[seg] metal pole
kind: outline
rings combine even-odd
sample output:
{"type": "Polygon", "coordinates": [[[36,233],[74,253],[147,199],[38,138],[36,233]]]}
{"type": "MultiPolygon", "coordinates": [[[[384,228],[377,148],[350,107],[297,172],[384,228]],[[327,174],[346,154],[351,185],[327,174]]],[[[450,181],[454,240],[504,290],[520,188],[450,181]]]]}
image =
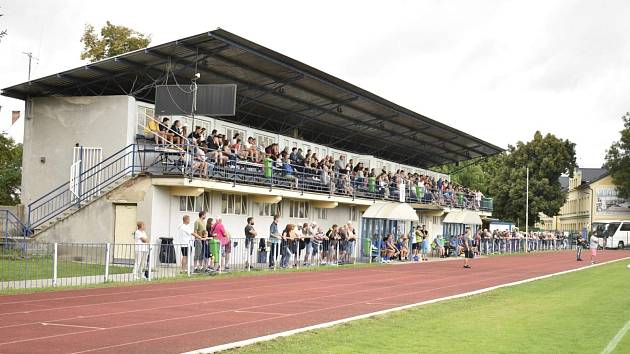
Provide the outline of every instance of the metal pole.
{"type": "Polygon", "coordinates": [[[151,245],[149,242],[149,249],[146,262],[147,262],[148,275],[147,280],[150,281],[152,280],[152,259],[151,255],[153,251],[152,243],[151,245]]]}
{"type": "Polygon", "coordinates": [[[527,167],[526,170],[526,213],[525,217],[526,223],[525,227],[526,233],[526,241],[528,237],[528,223],[529,217],[528,219],[529,213],[529,167],[527,167]]]}
{"type": "Polygon", "coordinates": [[[111,246],[111,244],[109,243],[106,244],[105,255],[105,272],[104,281],[107,282],[109,277],[110,256],[111,246]]]}
{"type": "Polygon", "coordinates": [[[53,268],[53,286],[57,286],[58,270],[58,243],[54,243],[54,249],[53,268]]]}

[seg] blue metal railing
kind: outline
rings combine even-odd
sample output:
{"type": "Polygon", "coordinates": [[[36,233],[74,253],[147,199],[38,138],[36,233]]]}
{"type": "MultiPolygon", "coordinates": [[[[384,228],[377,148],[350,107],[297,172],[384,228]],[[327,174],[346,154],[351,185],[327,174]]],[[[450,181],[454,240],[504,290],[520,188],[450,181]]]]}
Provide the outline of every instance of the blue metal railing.
{"type": "Polygon", "coordinates": [[[21,222],[20,218],[7,209],[2,209],[4,210],[0,210],[0,230],[3,242],[5,246],[9,244],[9,238],[12,238],[22,236],[26,236],[28,233],[28,228],[21,222]]]}
{"type": "Polygon", "coordinates": [[[233,158],[222,164],[209,158],[204,161],[194,154],[196,147],[189,145],[177,145],[131,144],[113,154],[96,165],[84,171],[80,163],[78,172],[69,183],[64,183],[28,205],[27,231],[32,231],[72,208],[78,208],[98,197],[104,189],[125,177],[143,173],[159,175],[175,175],[190,178],[207,178],[229,182],[234,185],[243,184],[264,186],[270,188],[292,189],[301,193],[308,192],[352,198],[362,198],[375,200],[404,201],[410,203],[424,204],[492,211],[492,199],[488,198],[476,199],[474,195],[461,192],[445,192],[404,183],[404,198],[400,198],[402,187],[394,183],[378,184],[374,177],[354,177],[337,173],[330,175],[324,174],[320,171],[302,166],[291,165],[293,171],[288,171],[281,163],[271,162],[264,164],[241,161],[233,158]]]}

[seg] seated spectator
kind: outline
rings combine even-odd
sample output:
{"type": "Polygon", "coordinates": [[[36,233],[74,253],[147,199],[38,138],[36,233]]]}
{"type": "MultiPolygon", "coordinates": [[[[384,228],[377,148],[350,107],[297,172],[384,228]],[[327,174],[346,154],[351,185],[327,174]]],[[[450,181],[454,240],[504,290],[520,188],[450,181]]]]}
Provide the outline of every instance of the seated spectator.
{"type": "Polygon", "coordinates": [[[391,233],[386,236],[384,244],[385,244],[385,255],[384,259],[385,263],[389,263],[390,262],[392,258],[397,258],[400,253],[399,249],[397,248],[392,234],[391,233]]]}
{"type": "Polygon", "coordinates": [[[445,256],[444,240],[442,236],[443,235],[437,235],[436,239],[434,241],[434,246],[437,253],[440,258],[444,258],[445,256]]]}
{"type": "Polygon", "coordinates": [[[196,126],[194,131],[188,135],[189,142],[193,140],[191,139],[195,139],[198,143],[201,139],[201,128],[200,126],[196,126]]]}
{"type": "Polygon", "coordinates": [[[194,157],[192,166],[193,170],[198,171],[199,175],[203,178],[208,178],[208,164],[204,150],[198,146],[196,141],[193,141],[194,149],[194,157]]]}
{"type": "Polygon", "coordinates": [[[294,185],[296,189],[298,188],[299,180],[295,175],[295,172],[287,157],[286,156],[282,162],[283,174],[283,175],[290,183],[292,189],[294,185]]]}
{"type": "Polygon", "coordinates": [[[175,120],[169,131],[172,136],[172,140],[173,144],[183,144],[183,138],[181,130],[181,124],[179,120],[175,120]]]}
{"type": "MultiPolygon", "coordinates": [[[[166,144],[171,142],[172,140],[173,135],[169,131],[169,118],[164,117],[161,123],[159,123],[158,127],[159,131],[155,132],[155,138],[156,144],[166,144]]],[[[157,121],[157,116],[156,119],[157,121]]]]}

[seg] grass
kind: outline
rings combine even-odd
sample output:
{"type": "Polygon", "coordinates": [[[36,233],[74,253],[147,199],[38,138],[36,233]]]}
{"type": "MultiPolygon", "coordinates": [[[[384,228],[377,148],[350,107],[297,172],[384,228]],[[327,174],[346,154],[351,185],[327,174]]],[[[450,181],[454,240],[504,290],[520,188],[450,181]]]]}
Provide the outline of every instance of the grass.
{"type": "MultiPolygon", "coordinates": [[[[6,257],[0,259],[0,281],[17,281],[53,278],[53,256],[34,256],[28,258],[6,257]]],[[[58,278],[101,275],[104,274],[104,265],[100,264],[93,264],[82,262],[78,262],[67,260],[59,260],[57,266],[58,274],[58,278]]],[[[132,267],[126,266],[110,265],[109,270],[110,274],[122,274],[132,272],[132,267]]]]}
{"type": "MultiPolygon", "coordinates": [[[[231,354],[266,353],[412,353],[416,352],[441,353],[600,353],[611,339],[630,318],[630,271],[626,267],[627,262],[616,262],[611,264],[511,287],[504,288],[478,295],[424,306],[332,327],[303,333],[230,351],[231,354]]],[[[614,353],[630,353],[630,334],[626,334],[614,353]]]]}

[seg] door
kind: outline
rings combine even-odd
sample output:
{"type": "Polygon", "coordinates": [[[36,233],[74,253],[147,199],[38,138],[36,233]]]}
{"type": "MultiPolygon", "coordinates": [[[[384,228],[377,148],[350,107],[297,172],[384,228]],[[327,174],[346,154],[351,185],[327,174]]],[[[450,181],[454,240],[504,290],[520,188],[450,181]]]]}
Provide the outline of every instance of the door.
{"type": "Polygon", "coordinates": [[[133,235],[136,229],[137,215],[137,206],[128,204],[117,204],[115,207],[115,229],[113,251],[113,263],[133,264],[134,260],[134,239],[133,235]]]}
{"type": "Polygon", "coordinates": [[[618,243],[621,242],[619,241],[624,242],[624,248],[629,246],[630,244],[630,222],[624,222],[620,229],[617,233],[619,233],[620,237],[618,243]]]}

